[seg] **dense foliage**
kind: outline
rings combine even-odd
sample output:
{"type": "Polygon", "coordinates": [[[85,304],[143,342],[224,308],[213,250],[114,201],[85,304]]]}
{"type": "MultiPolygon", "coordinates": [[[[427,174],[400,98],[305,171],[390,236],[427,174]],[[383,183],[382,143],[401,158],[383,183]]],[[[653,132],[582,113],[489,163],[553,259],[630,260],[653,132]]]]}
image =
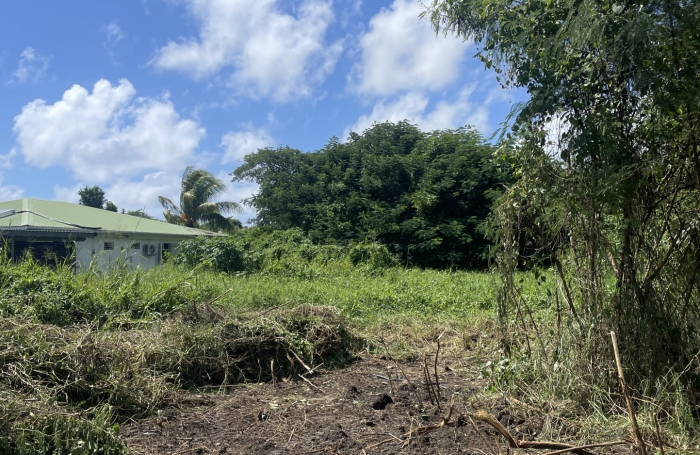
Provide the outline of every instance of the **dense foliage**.
{"type": "Polygon", "coordinates": [[[105,192],[98,186],[91,187],[86,187],[82,188],[78,191],[79,199],[79,204],[95,208],[103,208],[107,201],[105,197],[105,192]]]}
{"type": "Polygon", "coordinates": [[[228,237],[200,237],[180,243],[174,262],[192,267],[203,266],[208,269],[229,273],[239,272],[272,274],[276,276],[288,276],[302,278],[313,278],[331,271],[335,274],[356,269],[372,271],[398,266],[398,261],[383,245],[375,243],[355,243],[344,246],[315,244],[299,230],[278,231],[266,233],[253,229],[249,229],[228,237]]]}
{"type": "Polygon", "coordinates": [[[309,154],[287,147],[262,149],[245,157],[245,163],[233,172],[234,180],[256,182],[261,189],[246,202],[257,209],[257,225],[270,229],[300,229],[316,243],[343,244],[354,242],[379,242],[401,257],[404,263],[424,267],[444,268],[453,267],[483,267],[486,263],[489,245],[478,227],[488,214],[493,197],[498,194],[509,179],[491,160],[493,149],[476,130],[466,128],[425,133],[406,122],[376,124],[361,135],[352,132],[347,143],[340,143],[335,137],[321,150],[309,154]]]}
{"type": "Polygon", "coordinates": [[[697,321],[700,316],[700,116],[700,3],[681,0],[645,0],[626,2],[588,0],[522,1],[504,0],[435,0],[428,12],[436,29],[474,40],[480,45],[479,55],[487,67],[495,67],[503,84],[527,89],[531,97],[520,109],[514,126],[520,138],[514,156],[518,181],[505,196],[495,213],[495,243],[505,247],[499,263],[504,274],[504,315],[516,313],[525,328],[522,294],[513,278],[516,266],[524,260],[517,246],[527,235],[555,266],[557,279],[550,288],[568,311],[569,330],[561,332],[575,340],[554,357],[568,356],[582,366],[580,373],[598,386],[613,371],[607,329],[618,332],[632,383],[647,394],[663,390],[669,383],[668,371],[679,375],[675,380],[695,406],[700,405],[700,378],[696,356],[700,340],[697,321]]]}

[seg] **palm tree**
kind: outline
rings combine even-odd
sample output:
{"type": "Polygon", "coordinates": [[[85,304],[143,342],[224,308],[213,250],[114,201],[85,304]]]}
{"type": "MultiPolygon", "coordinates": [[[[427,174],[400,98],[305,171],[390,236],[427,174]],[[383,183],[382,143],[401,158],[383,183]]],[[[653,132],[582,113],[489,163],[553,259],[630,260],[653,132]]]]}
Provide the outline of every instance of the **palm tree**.
{"type": "Polygon", "coordinates": [[[228,231],[231,227],[231,221],[223,215],[242,212],[242,206],[235,202],[210,202],[216,197],[226,192],[226,187],[223,181],[217,178],[207,171],[188,166],[183,175],[181,185],[180,203],[179,207],[166,197],[159,196],[159,201],[165,210],[163,212],[165,219],[169,223],[195,228],[205,227],[212,230],[221,230],[228,231]]]}

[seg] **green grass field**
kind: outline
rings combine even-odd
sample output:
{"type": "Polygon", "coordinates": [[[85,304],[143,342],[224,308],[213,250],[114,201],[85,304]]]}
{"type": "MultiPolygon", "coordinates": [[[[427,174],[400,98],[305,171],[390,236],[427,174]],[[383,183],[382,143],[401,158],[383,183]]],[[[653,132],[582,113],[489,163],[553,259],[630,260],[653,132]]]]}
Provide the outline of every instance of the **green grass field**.
{"type": "MultiPolygon", "coordinates": [[[[499,343],[497,276],[487,272],[439,271],[414,269],[353,267],[340,260],[292,269],[276,266],[254,273],[227,274],[196,267],[169,265],[148,271],[123,268],[104,273],[93,271],[75,276],[69,268],[53,270],[28,262],[0,266],[0,454],[91,454],[98,445],[104,454],[125,454],[127,450],[118,436],[119,424],[131,418],[143,418],[180,402],[186,390],[216,392],[221,385],[271,380],[268,372],[262,370],[256,359],[274,360],[281,375],[293,368],[284,352],[294,351],[310,364],[341,367],[357,353],[381,354],[388,347],[393,357],[408,358],[426,348],[432,351],[437,336],[446,333],[445,348],[458,358],[471,335],[478,333],[487,341],[469,369],[486,376],[489,394],[511,394],[534,402],[559,402],[568,419],[555,418],[547,430],[552,437],[566,428],[610,437],[626,428],[625,414],[613,412],[617,404],[602,391],[587,403],[579,398],[586,389],[574,372],[557,367],[552,352],[566,352],[554,344],[553,299],[530,271],[516,278],[540,332],[512,334],[521,338],[506,359],[499,343]],[[525,352],[527,336],[532,352],[525,352]],[[554,377],[541,371],[557,371],[554,377]]],[[[687,425],[690,411],[676,405],[680,417],[668,420],[665,430],[668,437],[682,445],[693,439],[687,425]]],[[[640,421],[649,430],[653,408],[640,407],[640,421]]],[[[508,322],[514,328],[521,324],[516,320],[508,322]]]]}

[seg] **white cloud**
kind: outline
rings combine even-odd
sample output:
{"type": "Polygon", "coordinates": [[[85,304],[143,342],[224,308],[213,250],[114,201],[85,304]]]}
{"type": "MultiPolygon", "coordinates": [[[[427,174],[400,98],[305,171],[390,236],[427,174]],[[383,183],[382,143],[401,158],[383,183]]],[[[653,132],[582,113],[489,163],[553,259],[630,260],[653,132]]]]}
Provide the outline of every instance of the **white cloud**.
{"type": "Polygon", "coordinates": [[[17,150],[23,155],[26,162],[42,168],[58,165],[69,169],[77,179],[99,183],[130,175],[140,175],[153,171],[170,171],[183,169],[194,158],[194,151],[205,132],[195,121],[180,118],[169,99],[134,98],[136,92],[129,80],[121,79],[118,86],[112,86],[107,80],[100,80],[94,86],[92,93],[77,84],[64,93],[62,99],[51,105],[40,99],[28,103],[16,117],[13,130],[17,138],[17,150]]]}
{"type": "Polygon", "coordinates": [[[182,177],[181,173],[160,171],[146,174],[140,182],[134,182],[127,179],[121,179],[106,188],[105,191],[106,197],[117,205],[120,209],[124,208],[127,210],[139,210],[145,208],[146,213],[161,218],[163,209],[158,202],[158,196],[163,196],[167,197],[179,205],[180,187],[182,177]]]}
{"type": "Polygon", "coordinates": [[[241,162],[245,156],[256,151],[261,148],[272,146],[274,141],[265,130],[260,129],[245,131],[229,132],[223,136],[220,145],[226,150],[222,159],[223,163],[241,162]]]}
{"type": "Polygon", "coordinates": [[[54,195],[54,199],[60,201],[68,202],[77,204],[79,202],[79,198],[78,191],[88,185],[80,184],[71,186],[67,187],[58,185],[53,185],[54,195]]]}
{"type": "Polygon", "coordinates": [[[115,43],[124,39],[126,35],[118,24],[116,20],[114,20],[108,25],[102,28],[102,31],[105,33],[107,41],[110,43],[115,43]]]}
{"type": "Polygon", "coordinates": [[[49,57],[43,56],[35,51],[33,47],[28,47],[21,53],[17,69],[13,74],[13,79],[22,83],[26,82],[29,80],[38,81],[45,73],[49,67],[49,57]]]}
{"type": "Polygon", "coordinates": [[[454,103],[449,103],[445,101],[441,101],[436,104],[433,110],[428,111],[429,99],[426,95],[419,92],[410,92],[391,101],[382,100],[377,103],[370,114],[361,116],[356,123],[344,131],[343,138],[347,138],[350,131],[361,134],[375,122],[395,122],[406,120],[417,125],[426,131],[442,129],[453,129],[467,125],[471,125],[482,131],[488,129],[488,111],[485,105],[476,106],[469,99],[475,87],[471,86],[463,89],[454,103]]]}
{"type": "MultiPolygon", "coordinates": [[[[158,196],[165,196],[179,204],[181,174],[173,172],[153,172],[145,175],[141,181],[132,181],[128,179],[120,179],[108,186],[102,187],[105,192],[106,199],[116,204],[119,209],[136,210],[145,209],[148,214],[162,219],[162,208],[158,201],[158,196]]],[[[54,185],[54,199],[74,203],[79,201],[78,191],[89,184],[80,183],[72,186],[54,185]]]]}
{"type": "Polygon", "coordinates": [[[238,94],[243,94],[253,98],[270,97],[277,101],[284,102],[310,95],[312,86],[325,78],[333,69],[342,49],[340,41],[327,45],[324,35],[334,18],[330,0],[303,0],[294,16],[281,11],[277,0],[182,0],[200,24],[199,38],[182,39],[178,42],[172,41],[158,51],[152,63],[159,69],[183,71],[198,79],[217,74],[225,68],[230,68],[231,72],[226,82],[238,94]]]}
{"type": "Polygon", "coordinates": [[[451,36],[445,37],[435,34],[428,20],[419,20],[418,17],[422,10],[420,3],[414,0],[395,0],[389,8],[384,8],[370,20],[369,30],[360,37],[361,61],[354,67],[350,82],[353,89],[361,94],[376,95],[391,95],[406,90],[438,90],[455,81],[459,74],[461,63],[470,44],[451,36]]]}
{"type": "Polygon", "coordinates": [[[9,169],[14,167],[14,162],[13,164],[14,159],[17,155],[17,151],[14,146],[7,154],[0,154],[0,169],[9,169]]]}
{"type": "Polygon", "coordinates": [[[16,185],[1,185],[4,179],[4,175],[0,174],[0,200],[10,200],[17,199],[23,197],[24,189],[16,185]]]}

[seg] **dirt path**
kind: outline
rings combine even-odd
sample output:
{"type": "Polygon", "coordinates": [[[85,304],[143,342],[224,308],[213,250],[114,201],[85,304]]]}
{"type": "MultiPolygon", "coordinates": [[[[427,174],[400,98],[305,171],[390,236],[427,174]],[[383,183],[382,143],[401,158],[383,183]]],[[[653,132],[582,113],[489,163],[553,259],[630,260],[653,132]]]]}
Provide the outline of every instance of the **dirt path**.
{"type": "MultiPolygon", "coordinates": [[[[203,454],[216,453],[239,454],[400,454],[491,454],[495,448],[496,432],[491,426],[476,422],[481,434],[460,415],[467,411],[466,404],[481,385],[475,375],[443,366],[438,371],[441,388],[440,406],[432,402],[423,381],[422,362],[387,369],[387,364],[396,364],[377,358],[359,360],[345,369],[326,372],[310,377],[314,385],[300,381],[250,385],[232,388],[224,395],[215,395],[213,404],[196,409],[170,410],[143,422],[122,426],[122,436],[137,454],[203,454]],[[449,400],[454,394],[456,403],[449,424],[423,434],[413,431],[417,428],[440,424],[449,407],[449,400]],[[387,374],[403,379],[404,373],[410,380],[387,381],[387,374]]],[[[537,433],[537,424],[502,409],[495,415],[517,439],[532,439],[537,433]]],[[[604,453],[616,453],[608,448],[604,453]]]]}

